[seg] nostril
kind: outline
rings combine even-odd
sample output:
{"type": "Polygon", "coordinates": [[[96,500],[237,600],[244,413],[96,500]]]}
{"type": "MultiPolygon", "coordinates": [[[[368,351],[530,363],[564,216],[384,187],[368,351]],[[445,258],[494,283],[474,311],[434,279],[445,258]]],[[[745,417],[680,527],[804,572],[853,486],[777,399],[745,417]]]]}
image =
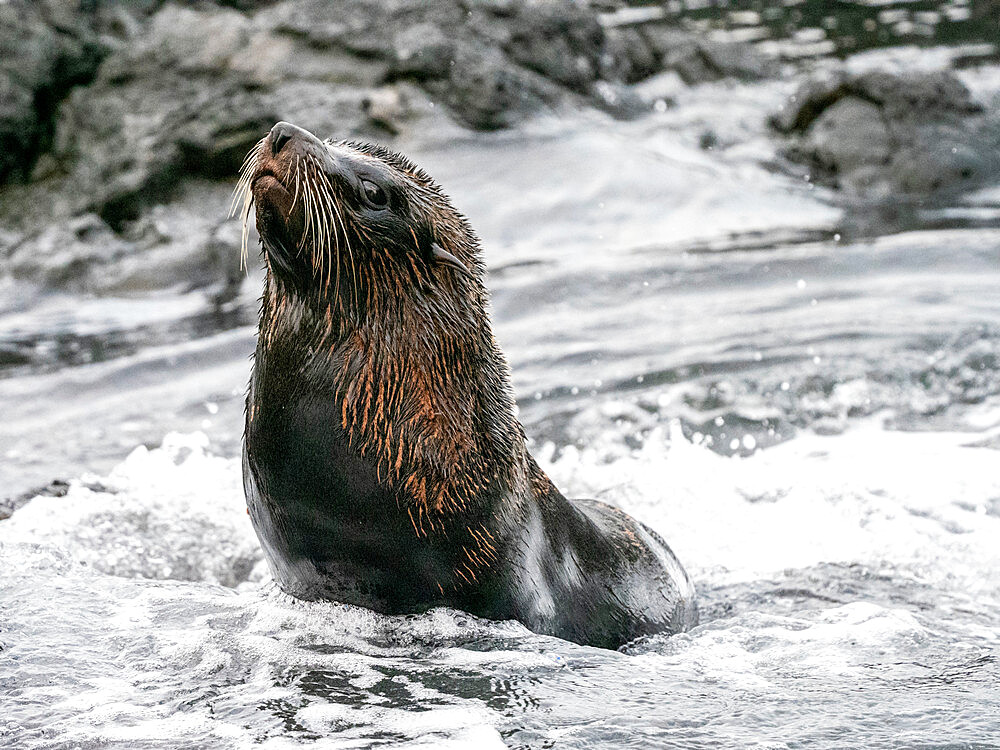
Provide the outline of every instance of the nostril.
{"type": "Polygon", "coordinates": [[[277,155],[294,134],[293,128],[287,123],[283,122],[279,122],[270,130],[271,146],[272,154],[277,155]]]}

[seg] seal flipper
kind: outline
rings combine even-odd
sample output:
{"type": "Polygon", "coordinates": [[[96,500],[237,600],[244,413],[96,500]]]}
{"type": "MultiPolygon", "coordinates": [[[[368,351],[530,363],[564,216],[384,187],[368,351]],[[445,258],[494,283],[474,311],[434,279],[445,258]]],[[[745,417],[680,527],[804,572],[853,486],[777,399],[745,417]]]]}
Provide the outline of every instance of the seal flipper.
{"type": "Polygon", "coordinates": [[[638,637],[658,632],[682,632],[698,622],[693,586],[674,554],[656,533],[618,509],[595,500],[567,500],[549,482],[524,526],[523,554],[516,564],[520,605],[516,616],[535,630],[583,644],[614,649],[638,637]]]}
{"type": "Polygon", "coordinates": [[[605,532],[616,548],[623,550],[619,561],[626,566],[613,572],[618,575],[626,575],[628,583],[618,596],[639,621],[659,623],[647,632],[666,631],[672,633],[684,632],[698,623],[698,612],[693,584],[677,557],[659,534],[620,509],[599,501],[586,499],[569,501],[605,532]]]}

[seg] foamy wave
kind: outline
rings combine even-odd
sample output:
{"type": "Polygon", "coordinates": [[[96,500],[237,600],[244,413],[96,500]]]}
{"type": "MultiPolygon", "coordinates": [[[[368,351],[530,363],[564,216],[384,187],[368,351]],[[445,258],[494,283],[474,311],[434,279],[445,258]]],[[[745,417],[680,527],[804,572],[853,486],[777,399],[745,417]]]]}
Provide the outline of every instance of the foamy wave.
{"type": "Polygon", "coordinates": [[[264,568],[253,569],[263,559],[245,509],[239,461],[211,455],[207,438],[202,432],[185,435],[170,433],[158,449],[137,448],[106,477],[86,476],[72,482],[65,497],[37,496],[3,525],[3,541],[11,543],[44,543],[64,552],[72,561],[103,573],[119,576],[211,582],[232,586],[261,574],[264,568]]]}
{"type": "Polygon", "coordinates": [[[997,511],[1000,483],[995,449],[970,445],[983,439],[983,434],[890,432],[883,429],[878,421],[869,421],[843,434],[831,436],[807,434],[747,457],[722,456],[685,438],[676,422],[667,430],[654,431],[639,450],[627,453],[616,443],[580,450],[570,447],[557,453],[550,445],[538,457],[558,485],[570,496],[593,496],[615,503],[659,531],[697,578],[717,583],[751,580],[790,568],[802,568],[823,563],[889,563],[906,566],[915,574],[938,582],[947,577],[970,592],[998,593],[1000,575],[984,575],[984,571],[1000,572],[1000,515],[997,511]]]}

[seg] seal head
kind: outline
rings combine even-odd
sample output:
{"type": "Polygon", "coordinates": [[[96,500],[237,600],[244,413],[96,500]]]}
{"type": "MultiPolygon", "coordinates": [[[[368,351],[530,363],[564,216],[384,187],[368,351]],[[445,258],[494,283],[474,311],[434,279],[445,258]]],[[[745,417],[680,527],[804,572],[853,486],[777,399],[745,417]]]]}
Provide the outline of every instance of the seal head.
{"type": "Polygon", "coordinates": [[[659,536],[617,509],[595,501],[567,501],[529,455],[515,411],[507,365],[491,332],[479,242],[471,228],[432,179],[405,158],[378,145],[320,140],[301,128],[281,121],[250,153],[240,181],[245,223],[254,212],[267,271],[256,352],[248,397],[244,453],[244,483],[250,515],[276,580],[286,592],[304,599],[334,599],[389,613],[419,612],[435,606],[451,606],[491,619],[517,619],[536,631],[591,645],[616,647],[642,634],[685,630],[697,620],[692,585],[680,564],[659,536]]]}

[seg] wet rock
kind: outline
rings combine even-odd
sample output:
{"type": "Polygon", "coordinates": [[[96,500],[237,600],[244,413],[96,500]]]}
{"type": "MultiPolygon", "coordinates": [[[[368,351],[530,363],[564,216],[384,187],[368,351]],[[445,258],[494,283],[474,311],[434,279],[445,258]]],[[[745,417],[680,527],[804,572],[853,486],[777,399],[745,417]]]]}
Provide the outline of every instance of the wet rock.
{"type": "Polygon", "coordinates": [[[878,170],[890,162],[894,143],[888,122],[877,104],[854,97],[847,97],[837,101],[826,110],[807,131],[802,147],[812,152],[817,162],[833,173],[854,174],[856,181],[864,179],[870,171],[870,179],[876,179],[878,170]],[[843,133],[852,133],[850,138],[837,137],[843,133]]]}
{"type": "Polygon", "coordinates": [[[152,17],[147,34],[107,59],[93,84],[73,92],[60,111],[53,154],[58,161],[71,165],[69,184],[80,198],[80,209],[94,211],[116,228],[138,216],[144,207],[166,199],[179,180],[194,175],[229,178],[238,168],[245,154],[277,118],[245,72],[233,69],[232,62],[241,56],[249,37],[249,22],[234,10],[199,11],[168,5],[152,17]]]}
{"type": "Polygon", "coordinates": [[[95,275],[100,275],[101,269],[132,251],[132,245],[116,235],[107,224],[94,214],[85,214],[64,222],[53,224],[37,235],[25,238],[5,253],[4,263],[5,271],[14,277],[41,285],[76,291],[89,291],[96,283],[95,275]]]}
{"type": "Polygon", "coordinates": [[[188,185],[170,202],[153,207],[139,219],[124,226],[121,234],[132,246],[132,252],[107,268],[91,290],[100,293],[140,292],[171,286],[185,291],[202,290],[212,297],[227,297],[240,285],[245,277],[240,265],[241,228],[238,221],[226,221],[230,192],[228,186],[205,182],[197,182],[188,185]]]}
{"type": "Polygon", "coordinates": [[[393,135],[399,134],[404,128],[407,122],[411,121],[416,115],[414,105],[415,94],[403,84],[397,84],[381,87],[370,92],[362,99],[361,106],[365,114],[373,124],[393,135]]]}
{"type": "Polygon", "coordinates": [[[655,57],[659,69],[674,70],[689,85],[729,78],[744,80],[756,80],[778,74],[776,63],[765,57],[750,45],[732,42],[715,42],[674,26],[659,24],[650,24],[639,29],[640,34],[655,57]]]}
{"type": "Polygon", "coordinates": [[[393,52],[394,58],[393,77],[407,77],[417,80],[424,80],[447,77],[450,69],[455,60],[456,48],[455,40],[446,36],[443,28],[431,23],[422,23],[406,28],[393,37],[393,52]]]}
{"type": "Polygon", "coordinates": [[[87,26],[84,18],[71,10],[69,4],[49,2],[0,2],[0,184],[12,179],[24,179],[30,174],[36,158],[49,147],[53,128],[52,119],[58,103],[72,87],[91,80],[106,49],[87,26]]]}
{"type": "Polygon", "coordinates": [[[455,51],[456,64],[450,68],[448,78],[427,81],[424,86],[432,96],[443,102],[463,124],[478,130],[492,130],[510,127],[548,102],[553,104],[558,97],[558,89],[540,76],[510,65],[498,50],[481,50],[473,45],[462,44],[455,51]]]}
{"type": "Polygon", "coordinates": [[[185,191],[200,180],[232,181],[246,153],[277,119],[293,121],[325,136],[382,138],[415,129],[447,134],[459,125],[483,131],[511,127],[540,111],[588,104],[622,117],[650,110],[633,85],[667,68],[679,69],[687,81],[759,73],[739,49],[698,42],[692,35],[644,23],[606,23],[608,4],[565,0],[361,0],[228,0],[65,3],[61,0],[0,3],[0,184],[14,175],[27,183],[5,187],[0,205],[0,227],[16,230],[19,240],[0,252],[9,262],[6,273],[50,286],[98,293],[178,284],[226,290],[233,284],[223,258],[235,249],[216,235],[223,211],[202,223],[207,205],[189,204],[185,191]]]}
{"type": "Polygon", "coordinates": [[[20,238],[9,247],[0,249],[4,274],[39,287],[91,294],[120,294],[174,287],[187,291],[199,288],[212,296],[229,296],[243,281],[239,260],[241,231],[238,223],[225,220],[230,191],[228,186],[207,183],[191,185],[169,202],[154,207],[140,218],[126,223],[117,232],[97,214],[89,213],[52,223],[43,230],[20,238]]]}
{"type": "Polygon", "coordinates": [[[580,93],[587,93],[590,87],[597,79],[601,65],[601,58],[606,49],[605,33],[595,14],[585,6],[568,0],[552,0],[544,3],[522,3],[511,18],[511,34],[504,48],[513,60],[549,79],[580,93]]]}
{"type": "Polygon", "coordinates": [[[789,158],[810,168],[814,180],[866,195],[931,195],[939,192],[974,188],[1000,173],[1000,112],[985,109],[953,74],[944,71],[901,75],[879,72],[855,76],[843,75],[807,82],[772,121],[773,126],[790,140],[785,152],[789,158]]]}
{"type": "Polygon", "coordinates": [[[648,43],[644,35],[634,28],[612,28],[605,31],[607,54],[601,58],[603,77],[620,80],[627,84],[637,83],[654,75],[662,70],[661,60],[648,43]]]}

